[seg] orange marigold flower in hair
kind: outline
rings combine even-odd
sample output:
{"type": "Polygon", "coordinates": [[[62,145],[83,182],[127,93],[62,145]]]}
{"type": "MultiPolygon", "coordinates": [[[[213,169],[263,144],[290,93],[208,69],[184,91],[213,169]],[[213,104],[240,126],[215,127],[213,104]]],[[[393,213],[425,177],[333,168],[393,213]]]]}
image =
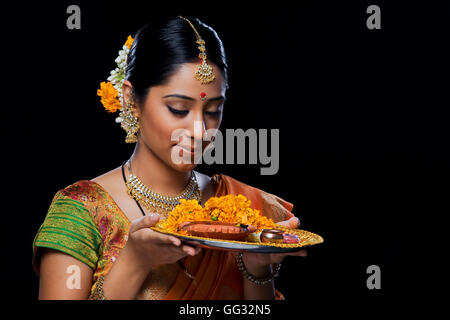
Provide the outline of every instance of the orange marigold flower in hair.
{"type": "Polygon", "coordinates": [[[126,39],[125,46],[127,46],[129,48],[131,48],[131,46],[134,40],[131,36],[132,35],[128,36],[127,41],[126,39]]]}
{"type": "Polygon", "coordinates": [[[100,87],[101,88],[97,90],[97,95],[101,97],[101,102],[106,110],[109,112],[113,113],[121,109],[121,105],[118,98],[118,92],[116,88],[109,82],[101,82],[100,87]]]}

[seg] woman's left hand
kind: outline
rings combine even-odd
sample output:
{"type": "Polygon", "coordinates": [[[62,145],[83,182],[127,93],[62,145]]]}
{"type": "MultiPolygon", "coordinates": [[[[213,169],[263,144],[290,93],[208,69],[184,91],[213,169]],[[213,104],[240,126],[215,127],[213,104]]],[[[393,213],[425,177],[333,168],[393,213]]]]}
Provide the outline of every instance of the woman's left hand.
{"type": "MultiPolygon", "coordinates": [[[[249,253],[247,252],[243,254],[243,261],[246,267],[249,271],[252,270],[264,268],[271,264],[277,264],[281,263],[283,259],[287,256],[297,256],[306,257],[307,253],[305,249],[299,251],[287,253],[274,253],[270,254],[260,253],[249,253]]],[[[300,226],[300,222],[297,217],[293,217],[290,219],[276,224],[291,228],[297,228],[300,226]]]]}

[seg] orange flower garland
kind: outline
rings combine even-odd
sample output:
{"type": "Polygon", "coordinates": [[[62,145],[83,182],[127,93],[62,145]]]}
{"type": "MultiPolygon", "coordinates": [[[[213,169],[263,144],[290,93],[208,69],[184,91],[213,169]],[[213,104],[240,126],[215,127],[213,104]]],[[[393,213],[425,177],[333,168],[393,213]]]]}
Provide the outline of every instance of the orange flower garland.
{"type": "Polygon", "coordinates": [[[198,202],[197,200],[191,200],[181,199],[179,204],[170,212],[168,218],[163,223],[162,221],[161,227],[172,232],[177,232],[185,234],[187,233],[183,231],[178,231],[178,227],[182,222],[193,221],[211,220],[211,218],[198,202]]]}
{"type": "Polygon", "coordinates": [[[274,226],[274,222],[269,218],[262,215],[259,210],[253,209],[250,207],[251,203],[243,194],[239,194],[237,195],[228,195],[220,197],[211,197],[205,204],[205,210],[209,212],[212,220],[228,223],[233,223],[240,224],[238,223],[253,225],[259,230],[266,228],[271,228],[274,226]]]}
{"type": "Polygon", "coordinates": [[[170,212],[167,220],[163,221],[160,226],[165,229],[171,232],[185,233],[178,230],[180,223],[194,221],[218,221],[227,223],[242,224],[247,224],[255,226],[258,232],[265,228],[273,228],[275,224],[271,219],[261,215],[260,211],[255,209],[250,208],[251,201],[242,195],[228,195],[220,197],[211,197],[205,204],[204,208],[195,200],[189,200],[181,199],[180,204],[176,206],[174,210],[170,212]]]}

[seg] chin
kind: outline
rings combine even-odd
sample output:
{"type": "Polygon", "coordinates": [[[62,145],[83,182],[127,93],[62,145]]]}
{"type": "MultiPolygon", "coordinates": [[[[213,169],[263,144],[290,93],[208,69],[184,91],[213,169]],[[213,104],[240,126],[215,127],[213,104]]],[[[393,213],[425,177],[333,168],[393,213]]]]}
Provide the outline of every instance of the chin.
{"type": "Polygon", "coordinates": [[[178,146],[174,146],[171,151],[171,157],[167,160],[170,161],[170,166],[174,169],[181,172],[187,172],[193,170],[201,160],[202,155],[201,153],[187,152],[183,149],[178,146]]]}
{"type": "Polygon", "coordinates": [[[192,170],[194,170],[197,165],[197,164],[192,163],[192,164],[187,163],[183,163],[179,164],[172,163],[171,166],[173,168],[177,171],[182,172],[188,172],[192,170]]]}

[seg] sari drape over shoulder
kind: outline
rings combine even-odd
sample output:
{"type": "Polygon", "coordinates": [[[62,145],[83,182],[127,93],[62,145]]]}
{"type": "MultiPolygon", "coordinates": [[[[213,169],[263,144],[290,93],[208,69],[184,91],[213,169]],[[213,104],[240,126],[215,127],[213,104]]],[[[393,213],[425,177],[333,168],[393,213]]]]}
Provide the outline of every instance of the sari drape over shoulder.
{"type": "MultiPolygon", "coordinates": [[[[104,188],[95,182],[87,180],[81,180],[57,192],[50,206],[46,217],[33,242],[33,266],[39,275],[39,248],[44,247],[54,249],[68,254],[89,266],[94,271],[91,292],[95,290],[99,277],[108,273],[125,244],[131,223],[104,188]]],[[[192,300],[229,300],[244,299],[243,290],[243,278],[236,264],[233,252],[204,249],[196,256],[183,258],[183,262],[188,272],[196,277],[192,280],[175,264],[161,266],[152,270],[141,288],[138,298],[143,299],[192,300]]],[[[216,174],[211,179],[216,191],[214,196],[221,196],[229,194],[242,194],[251,200],[251,207],[258,210],[264,215],[271,218],[276,222],[284,221],[292,217],[293,204],[276,196],[238,181],[226,175],[216,174]]],[[[278,297],[282,296],[277,291],[278,297]]]]}

